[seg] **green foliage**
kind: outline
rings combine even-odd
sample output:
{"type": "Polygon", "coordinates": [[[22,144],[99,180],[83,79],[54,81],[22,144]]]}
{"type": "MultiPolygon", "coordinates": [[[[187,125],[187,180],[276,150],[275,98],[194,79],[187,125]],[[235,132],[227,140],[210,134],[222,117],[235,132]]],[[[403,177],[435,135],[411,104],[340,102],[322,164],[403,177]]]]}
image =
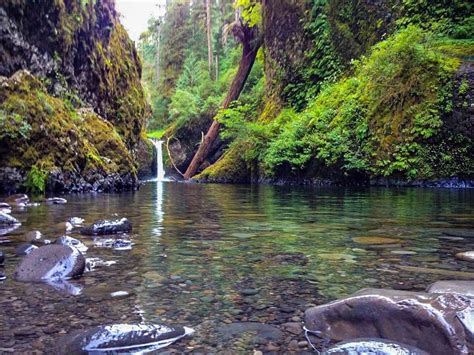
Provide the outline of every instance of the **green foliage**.
{"type": "Polygon", "coordinates": [[[22,139],[20,138],[27,139],[31,130],[31,127],[28,122],[24,120],[22,116],[16,113],[8,112],[4,110],[0,110],[0,127],[3,127],[0,131],[0,141],[8,139],[12,141],[22,139]]]}
{"type": "Polygon", "coordinates": [[[48,176],[47,172],[40,168],[36,165],[33,165],[30,171],[28,172],[26,182],[25,180],[25,185],[28,191],[35,193],[44,193],[46,185],[47,176],[48,176]]]}
{"type": "Polygon", "coordinates": [[[234,6],[237,9],[241,9],[241,16],[245,23],[250,27],[261,26],[262,22],[262,5],[259,1],[255,0],[236,0],[234,6]]]}
{"type": "Polygon", "coordinates": [[[148,132],[147,135],[148,138],[157,139],[161,139],[163,136],[165,132],[165,130],[156,130],[154,131],[148,132]]]}

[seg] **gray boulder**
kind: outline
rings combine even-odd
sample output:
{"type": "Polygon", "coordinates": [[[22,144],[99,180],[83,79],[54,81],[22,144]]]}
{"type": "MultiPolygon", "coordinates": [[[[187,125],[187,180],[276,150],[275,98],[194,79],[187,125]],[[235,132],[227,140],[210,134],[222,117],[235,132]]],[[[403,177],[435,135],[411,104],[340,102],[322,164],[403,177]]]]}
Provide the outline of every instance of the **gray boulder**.
{"type": "Polygon", "coordinates": [[[17,225],[21,224],[17,219],[13,217],[6,213],[0,212],[0,226],[6,226],[17,225]]]}
{"type": "Polygon", "coordinates": [[[361,338],[381,338],[395,341],[415,347],[433,354],[467,354],[474,349],[471,341],[474,330],[474,305],[470,299],[463,296],[451,294],[432,294],[380,289],[365,289],[347,298],[332,302],[328,304],[310,308],[305,313],[305,325],[307,329],[321,333],[323,337],[338,341],[343,341],[361,338]]]}
{"type": "Polygon", "coordinates": [[[20,204],[27,204],[29,203],[29,199],[27,195],[25,194],[13,194],[15,195],[8,196],[5,200],[6,203],[17,205],[20,204]]]}
{"type": "Polygon", "coordinates": [[[80,234],[92,236],[97,235],[106,235],[122,233],[128,233],[132,231],[132,226],[129,220],[125,218],[110,220],[101,220],[96,222],[89,226],[82,229],[80,234]]]}
{"type": "Polygon", "coordinates": [[[24,256],[29,254],[34,250],[38,248],[37,246],[27,243],[22,243],[15,248],[15,254],[18,256],[24,256]]]}
{"type": "Polygon", "coordinates": [[[63,198],[55,197],[51,198],[47,198],[45,201],[46,204],[55,204],[57,205],[62,204],[66,204],[67,202],[67,200],[63,198]]]}
{"type": "Polygon", "coordinates": [[[36,282],[48,280],[58,280],[78,277],[83,274],[85,267],[85,258],[77,249],[67,246],[50,244],[36,249],[22,259],[20,263],[17,267],[13,276],[16,280],[26,282],[36,282]]]}
{"type": "Polygon", "coordinates": [[[149,351],[158,349],[164,347],[185,336],[193,333],[193,329],[177,326],[170,326],[154,324],[111,324],[113,325],[98,326],[88,330],[75,332],[66,336],[59,341],[58,348],[58,353],[78,354],[82,353],[114,351],[149,351]]]}
{"type": "Polygon", "coordinates": [[[53,243],[59,245],[63,245],[73,247],[77,249],[81,252],[83,253],[87,251],[88,247],[83,243],[79,240],[68,236],[61,236],[53,243]]]}

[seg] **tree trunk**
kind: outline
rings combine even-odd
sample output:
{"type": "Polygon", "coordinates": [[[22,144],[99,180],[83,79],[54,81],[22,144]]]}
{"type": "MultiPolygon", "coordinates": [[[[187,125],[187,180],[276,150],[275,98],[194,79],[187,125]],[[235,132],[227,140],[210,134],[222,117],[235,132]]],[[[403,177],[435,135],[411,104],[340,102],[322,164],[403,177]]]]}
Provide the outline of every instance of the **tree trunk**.
{"type": "MultiPolygon", "coordinates": [[[[242,55],[237,73],[233,80],[222,106],[223,109],[227,109],[232,101],[237,100],[243,88],[253,66],[260,44],[261,43],[252,43],[252,41],[245,41],[243,44],[242,55]]],[[[184,179],[189,179],[195,175],[199,167],[208,156],[209,152],[219,133],[220,123],[214,120],[186,171],[184,175],[184,179]]]]}
{"type": "Polygon", "coordinates": [[[213,74],[212,71],[213,58],[212,43],[212,36],[211,15],[211,0],[206,0],[206,17],[207,31],[208,53],[208,60],[209,74],[212,79],[213,74]]]}
{"type": "Polygon", "coordinates": [[[157,30],[156,41],[155,46],[156,44],[156,55],[155,59],[156,65],[156,78],[157,84],[158,86],[160,82],[161,70],[160,58],[161,54],[160,52],[161,38],[161,30],[162,26],[160,21],[157,26],[157,30]]]}

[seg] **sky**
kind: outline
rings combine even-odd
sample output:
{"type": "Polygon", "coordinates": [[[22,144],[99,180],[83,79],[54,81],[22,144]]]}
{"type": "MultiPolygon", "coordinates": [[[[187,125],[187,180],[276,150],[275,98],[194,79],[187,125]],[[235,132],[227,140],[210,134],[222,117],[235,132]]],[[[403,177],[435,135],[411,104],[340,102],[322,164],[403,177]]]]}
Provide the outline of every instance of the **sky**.
{"type": "Polygon", "coordinates": [[[148,19],[153,16],[156,17],[164,12],[164,5],[167,0],[116,0],[116,8],[120,14],[120,21],[128,32],[132,40],[138,41],[139,37],[142,32],[146,31],[148,19]]]}

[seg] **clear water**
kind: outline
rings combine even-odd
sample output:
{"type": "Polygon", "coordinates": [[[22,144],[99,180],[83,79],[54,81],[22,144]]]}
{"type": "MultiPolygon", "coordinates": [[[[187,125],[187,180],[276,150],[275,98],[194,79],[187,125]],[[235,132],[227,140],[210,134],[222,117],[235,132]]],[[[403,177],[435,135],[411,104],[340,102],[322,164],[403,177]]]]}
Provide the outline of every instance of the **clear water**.
{"type": "MultiPolygon", "coordinates": [[[[21,351],[36,349],[48,352],[60,338],[75,330],[101,324],[146,321],[189,326],[196,329],[195,335],[170,346],[171,352],[206,352],[265,350],[268,345],[243,338],[226,339],[219,331],[225,324],[243,321],[255,321],[280,327],[282,323],[300,320],[307,305],[327,302],[367,287],[381,287],[422,290],[432,282],[441,279],[470,278],[474,270],[474,264],[455,260],[454,253],[474,249],[474,190],[369,188],[365,189],[322,189],[261,186],[204,185],[164,182],[149,182],[136,192],[117,194],[97,194],[66,196],[68,205],[44,205],[11,212],[23,225],[10,235],[0,237],[0,249],[6,253],[5,272],[8,278],[0,284],[0,347],[21,351]],[[87,257],[115,263],[107,266],[99,266],[72,282],[75,292],[62,291],[46,285],[17,283],[10,277],[20,258],[12,255],[26,232],[39,229],[49,240],[62,234],[57,224],[74,216],[84,218],[88,223],[114,215],[130,218],[134,228],[131,237],[134,244],[130,251],[95,247],[91,238],[69,233],[88,245],[87,257]],[[357,237],[379,237],[396,239],[390,244],[360,244],[357,237]],[[246,295],[245,289],[256,290],[256,295],[246,295]],[[407,270],[404,266],[414,266],[425,269],[407,270]]],[[[286,352],[286,342],[291,340],[304,341],[304,336],[285,333],[285,340],[278,344],[281,352],[286,352]]]]}

